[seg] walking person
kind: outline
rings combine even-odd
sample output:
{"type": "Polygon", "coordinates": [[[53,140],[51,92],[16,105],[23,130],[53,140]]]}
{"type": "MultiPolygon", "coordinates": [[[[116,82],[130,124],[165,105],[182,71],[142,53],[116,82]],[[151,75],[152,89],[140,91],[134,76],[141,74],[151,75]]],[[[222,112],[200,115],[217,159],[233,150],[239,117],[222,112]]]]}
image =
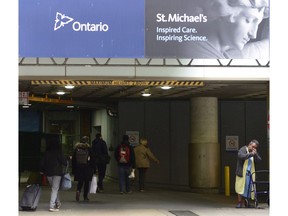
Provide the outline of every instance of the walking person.
{"type": "Polygon", "coordinates": [[[148,142],[147,139],[143,138],[141,138],[140,141],[139,145],[138,145],[134,148],[135,156],[135,166],[138,170],[139,178],[138,176],[139,184],[139,191],[143,193],[144,189],[146,173],[150,166],[150,160],[154,161],[157,164],[161,163],[160,162],[155,156],[152,152],[148,146],[148,142]]]}
{"type": "Polygon", "coordinates": [[[75,145],[75,147],[72,158],[72,174],[74,174],[74,180],[78,182],[77,185],[76,197],[76,201],[79,201],[82,188],[84,185],[83,197],[84,201],[89,201],[88,194],[91,180],[92,180],[95,161],[94,162],[95,158],[93,154],[92,149],[89,144],[89,137],[85,136],[81,138],[80,142],[75,145]]]}
{"type": "Polygon", "coordinates": [[[254,182],[255,180],[255,175],[251,176],[250,174],[255,172],[255,161],[258,160],[262,160],[258,153],[257,154],[257,149],[259,146],[259,142],[255,139],[250,141],[248,145],[241,147],[238,152],[238,157],[236,171],[235,191],[236,191],[238,198],[238,203],[236,207],[237,208],[242,208],[242,202],[244,197],[245,199],[245,207],[249,207],[247,202],[246,201],[250,199],[254,199],[254,192],[250,193],[251,192],[251,188],[249,188],[250,184],[250,179],[252,176],[254,182]]]}
{"type": "Polygon", "coordinates": [[[92,149],[95,156],[96,170],[95,168],[94,173],[98,172],[97,192],[101,192],[100,193],[104,191],[103,185],[103,181],[105,177],[107,164],[110,162],[110,156],[109,156],[107,147],[106,142],[102,139],[102,135],[99,133],[97,133],[94,140],[92,142],[92,149]]]}
{"type": "Polygon", "coordinates": [[[117,160],[118,166],[119,176],[120,194],[127,193],[131,193],[130,182],[129,176],[131,172],[135,167],[135,159],[134,150],[132,146],[130,144],[128,135],[124,135],[122,140],[120,144],[116,147],[114,155],[116,162],[117,160]]]}
{"type": "Polygon", "coordinates": [[[44,154],[41,164],[41,168],[40,173],[41,173],[47,176],[47,179],[51,188],[50,202],[49,207],[50,205],[49,211],[54,212],[59,211],[61,204],[60,200],[59,193],[60,184],[63,173],[63,166],[67,166],[67,161],[61,150],[60,140],[56,137],[54,137],[47,140],[46,152],[44,154]]]}

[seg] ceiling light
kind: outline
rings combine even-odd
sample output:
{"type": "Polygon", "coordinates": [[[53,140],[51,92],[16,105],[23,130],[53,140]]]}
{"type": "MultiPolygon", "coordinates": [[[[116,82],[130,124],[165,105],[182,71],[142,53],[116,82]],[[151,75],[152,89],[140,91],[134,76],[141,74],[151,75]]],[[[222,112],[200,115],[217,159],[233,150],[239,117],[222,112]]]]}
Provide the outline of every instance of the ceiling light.
{"type": "Polygon", "coordinates": [[[31,104],[24,104],[23,103],[22,108],[26,108],[24,109],[29,108],[33,105],[31,104]]]}
{"type": "Polygon", "coordinates": [[[171,86],[161,86],[161,89],[166,90],[168,90],[172,88],[171,86]]]}
{"type": "Polygon", "coordinates": [[[76,86],[70,85],[66,85],[65,88],[68,89],[72,89],[76,86]]]}
{"type": "Polygon", "coordinates": [[[151,96],[151,93],[142,93],[142,96],[147,97],[151,96]]]}
{"type": "Polygon", "coordinates": [[[60,95],[64,95],[66,93],[63,91],[58,91],[57,94],[60,95]]]}
{"type": "Polygon", "coordinates": [[[150,90],[149,89],[145,89],[143,93],[142,91],[142,96],[147,97],[151,96],[150,90]]]}
{"type": "Polygon", "coordinates": [[[68,110],[69,109],[73,109],[75,107],[72,105],[67,105],[68,110]]]}

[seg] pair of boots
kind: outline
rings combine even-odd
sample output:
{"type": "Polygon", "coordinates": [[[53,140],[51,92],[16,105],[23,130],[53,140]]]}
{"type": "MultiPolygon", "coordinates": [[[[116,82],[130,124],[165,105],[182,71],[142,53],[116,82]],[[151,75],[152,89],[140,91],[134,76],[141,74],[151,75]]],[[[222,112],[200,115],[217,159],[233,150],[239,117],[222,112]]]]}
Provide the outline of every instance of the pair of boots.
{"type": "MultiPolygon", "coordinates": [[[[80,191],[76,191],[76,201],[79,202],[80,198],[80,191]]],[[[88,197],[86,196],[84,196],[84,201],[89,201],[88,197]]]]}

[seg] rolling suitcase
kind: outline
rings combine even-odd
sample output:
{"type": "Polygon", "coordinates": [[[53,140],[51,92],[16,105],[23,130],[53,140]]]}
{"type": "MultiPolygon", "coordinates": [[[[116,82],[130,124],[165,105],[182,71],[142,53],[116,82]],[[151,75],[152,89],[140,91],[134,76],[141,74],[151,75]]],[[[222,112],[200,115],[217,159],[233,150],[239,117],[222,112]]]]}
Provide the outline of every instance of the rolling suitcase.
{"type": "Polygon", "coordinates": [[[20,202],[20,206],[22,210],[31,211],[35,211],[37,208],[41,194],[42,189],[41,188],[39,184],[33,184],[26,186],[26,187],[23,194],[22,198],[20,202]]]}

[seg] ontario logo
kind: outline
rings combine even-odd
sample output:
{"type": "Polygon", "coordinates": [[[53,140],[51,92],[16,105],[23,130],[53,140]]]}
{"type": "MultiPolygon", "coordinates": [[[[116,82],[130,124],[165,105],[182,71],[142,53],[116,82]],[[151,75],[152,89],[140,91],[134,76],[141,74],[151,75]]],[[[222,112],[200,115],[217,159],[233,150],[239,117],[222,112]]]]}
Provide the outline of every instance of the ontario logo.
{"type": "Polygon", "coordinates": [[[54,31],[56,31],[68,24],[72,22],[72,30],[75,31],[79,31],[98,32],[106,32],[109,30],[109,26],[106,24],[101,23],[103,22],[95,23],[88,23],[90,22],[85,23],[81,23],[77,21],[73,21],[75,20],[73,18],[61,13],[57,12],[56,11],[56,15],[54,27],[54,31]]]}

